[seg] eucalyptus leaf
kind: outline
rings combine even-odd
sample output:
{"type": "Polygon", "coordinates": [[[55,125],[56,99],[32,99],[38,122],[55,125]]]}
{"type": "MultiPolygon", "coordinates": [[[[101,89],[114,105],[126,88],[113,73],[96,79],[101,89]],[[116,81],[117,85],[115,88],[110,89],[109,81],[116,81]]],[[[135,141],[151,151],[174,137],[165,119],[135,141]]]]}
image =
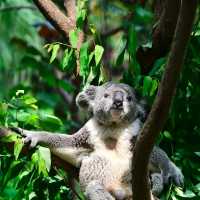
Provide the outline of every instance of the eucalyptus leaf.
{"type": "Polygon", "coordinates": [[[86,42],[81,46],[80,53],[80,73],[79,71],[80,77],[81,75],[84,79],[85,81],[88,75],[90,70],[89,67],[89,61],[88,46],[88,42],[86,42]]]}
{"type": "Polygon", "coordinates": [[[150,76],[146,76],[144,77],[143,86],[143,95],[146,96],[148,95],[152,86],[152,78],[150,76]]]}
{"type": "Polygon", "coordinates": [[[55,59],[57,55],[58,51],[60,47],[60,44],[54,44],[52,50],[52,51],[50,59],[50,63],[52,63],[55,59]]]}
{"type": "Polygon", "coordinates": [[[98,45],[96,45],[95,48],[94,53],[95,51],[94,55],[95,53],[95,59],[96,67],[98,65],[103,55],[104,49],[102,46],[98,45]]]}
{"type": "Polygon", "coordinates": [[[20,138],[16,139],[16,140],[14,144],[14,152],[15,160],[17,160],[22,149],[24,144],[23,143],[22,139],[20,138]]]}
{"type": "Polygon", "coordinates": [[[49,148],[44,148],[46,147],[39,146],[39,149],[38,150],[42,159],[45,161],[45,165],[48,172],[50,171],[51,165],[51,154],[49,148]]]}
{"type": "Polygon", "coordinates": [[[69,37],[70,43],[74,49],[75,48],[77,47],[78,37],[78,30],[76,29],[77,30],[71,30],[69,33],[69,37]]]}
{"type": "Polygon", "coordinates": [[[135,29],[134,25],[131,25],[129,29],[128,36],[128,50],[129,54],[133,55],[134,56],[136,52],[137,44],[137,38],[135,29]]]}

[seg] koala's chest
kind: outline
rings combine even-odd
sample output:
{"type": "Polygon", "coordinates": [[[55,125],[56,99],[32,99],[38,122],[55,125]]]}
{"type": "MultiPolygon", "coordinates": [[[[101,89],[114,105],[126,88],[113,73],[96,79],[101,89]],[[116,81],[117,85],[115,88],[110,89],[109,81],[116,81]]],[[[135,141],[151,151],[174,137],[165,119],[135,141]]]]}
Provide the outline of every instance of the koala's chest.
{"type": "Polygon", "coordinates": [[[102,138],[102,134],[96,134],[92,135],[90,139],[93,145],[94,150],[92,154],[95,155],[97,155],[103,157],[113,164],[122,163],[127,163],[127,165],[128,165],[131,159],[132,154],[131,151],[131,135],[128,133],[124,131],[124,132],[109,134],[105,137],[104,135],[102,138]]]}

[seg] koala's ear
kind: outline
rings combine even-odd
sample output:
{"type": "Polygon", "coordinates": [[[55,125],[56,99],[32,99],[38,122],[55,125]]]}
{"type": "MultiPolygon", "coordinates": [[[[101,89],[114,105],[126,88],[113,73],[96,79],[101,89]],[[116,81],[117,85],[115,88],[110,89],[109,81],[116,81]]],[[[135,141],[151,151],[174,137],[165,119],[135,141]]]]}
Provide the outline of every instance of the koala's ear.
{"type": "Polygon", "coordinates": [[[78,94],[76,98],[76,102],[77,106],[84,109],[88,109],[91,104],[91,102],[95,99],[97,86],[95,86],[91,85],[91,86],[86,87],[83,91],[78,94]]]}
{"type": "Polygon", "coordinates": [[[137,105],[138,116],[142,122],[146,122],[145,121],[147,118],[149,111],[149,109],[147,107],[146,101],[143,99],[139,101],[137,105]]]}

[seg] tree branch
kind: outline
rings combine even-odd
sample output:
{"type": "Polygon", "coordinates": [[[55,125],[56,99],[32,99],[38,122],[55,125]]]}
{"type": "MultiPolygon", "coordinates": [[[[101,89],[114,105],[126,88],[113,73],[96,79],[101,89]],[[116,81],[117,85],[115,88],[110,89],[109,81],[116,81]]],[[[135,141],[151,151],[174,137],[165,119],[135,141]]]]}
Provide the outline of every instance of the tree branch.
{"type": "Polygon", "coordinates": [[[155,14],[157,17],[160,16],[160,18],[158,21],[156,26],[153,31],[153,36],[152,47],[150,48],[144,48],[140,47],[137,52],[136,56],[139,63],[141,67],[142,71],[143,74],[147,74],[151,69],[156,59],[165,56],[169,49],[170,48],[176,25],[181,2],[181,0],[165,0],[163,3],[163,0],[157,0],[156,3],[155,14]]]}
{"type": "MultiPolygon", "coordinates": [[[[74,24],[74,27],[76,27],[76,1],[74,0],[65,0],[64,3],[65,8],[67,12],[68,16],[74,24]]],[[[77,67],[77,74],[79,74],[80,68],[80,57],[79,59],[80,49],[82,44],[84,40],[84,32],[82,31],[80,32],[79,32],[77,44],[76,59],[77,57],[76,61],[77,67]]]]}
{"type": "Polygon", "coordinates": [[[190,35],[193,22],[196,11],[197,4],[197,0],[183,0],[181,4],[180,12],[177,25],[169,57],[166,66],[165,72],[164,72],[156,98],[150,113],[137,140],[133,156],[133,164],[132,168],[133,178],[133,200],[150,200],[150,195],[147,175],[148,171],[148,164],[150,155],[155,142],[155,140],[162,128],[167,118],[169,111],[172,99],[175,93],[177,81],[179,77],[181,71],[181,67],[183,63],[184,57],[185,52],[190,35]]]}
{"type": "Polygon", "coordinates": [[[74,25],[75,27],[76,25],[76,1],[74,0],[64,0],[64,5],[67,12],[67,14],[70,19],[74,25]]]}
{"type": "Polygon", "coordinates": [[[70,18],[66,17],[54,3],[50,0],[33,0],[33,1],[39,9],[44,16],[67,38],[68,38],[68,33],[75,28],[74,23],[70,18]]]}

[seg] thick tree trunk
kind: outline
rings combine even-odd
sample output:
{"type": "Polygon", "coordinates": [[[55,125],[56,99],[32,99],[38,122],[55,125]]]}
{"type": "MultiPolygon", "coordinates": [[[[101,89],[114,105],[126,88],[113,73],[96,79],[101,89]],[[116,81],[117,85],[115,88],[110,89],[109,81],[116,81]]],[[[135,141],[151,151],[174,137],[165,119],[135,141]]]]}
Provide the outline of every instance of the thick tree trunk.
{"type": "Polygon", "coordinates": [[[182,0],[178,21],[175,32],[171,49],[164,74],[163,75],[158,92],[150,113],[144,125],[140,135],[137,140],[133,156],[133,164],[132,168],[133,178],[133,200],[150,200],[150,190],[148,182],[148,164],[150,155],[156,139],[162,129],[167,118],[172,100],[175,93],[177,81],[179,77],[181,71],[181,67],[183,63],[185,52],[190,35],[194,18],[196,11],[197,4],[197,0],[182,0]]]}

